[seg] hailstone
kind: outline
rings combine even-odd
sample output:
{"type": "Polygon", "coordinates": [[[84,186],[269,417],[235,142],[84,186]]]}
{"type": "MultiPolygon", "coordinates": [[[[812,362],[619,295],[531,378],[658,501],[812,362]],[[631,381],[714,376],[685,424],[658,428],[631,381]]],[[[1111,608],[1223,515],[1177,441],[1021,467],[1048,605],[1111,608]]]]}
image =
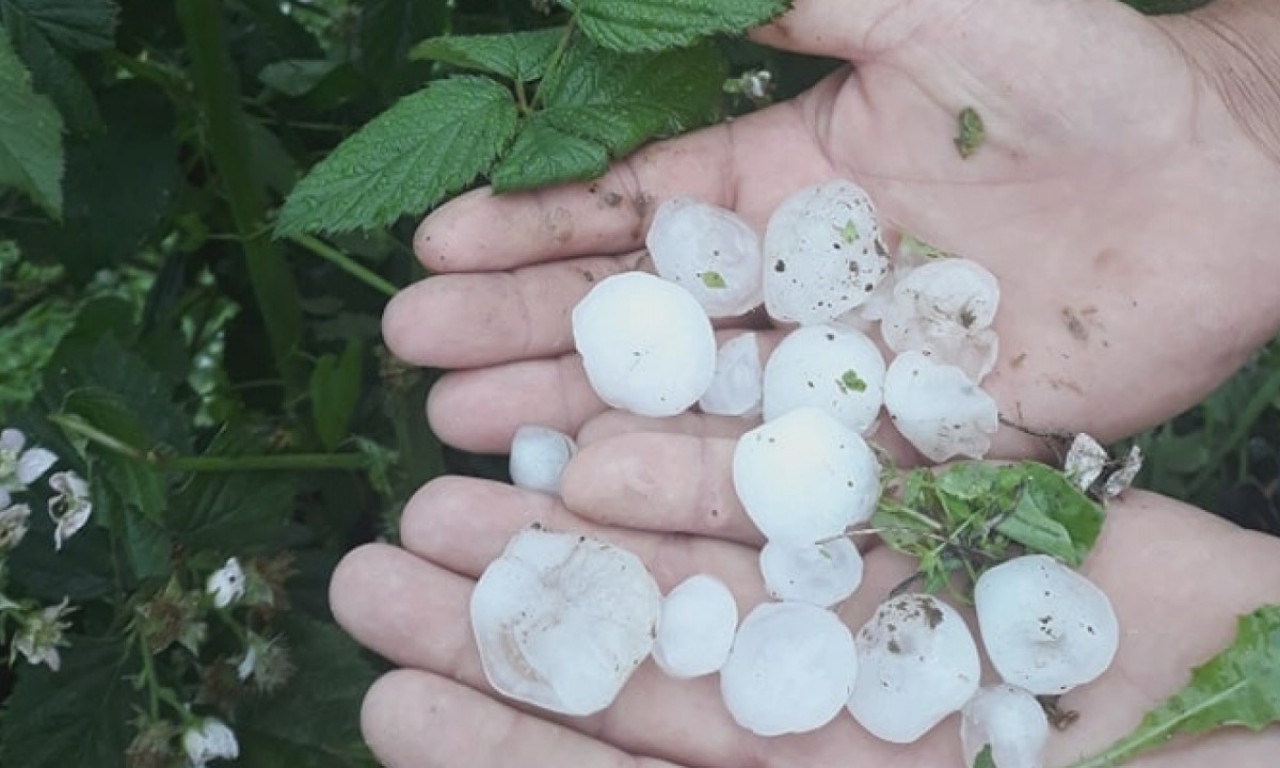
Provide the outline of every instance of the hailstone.
{"type": "Polygon", "coordinates": [[[661,597],[654,579],[636,556],[612,545],[575,534],[550,532],[533,526],[517,533],[481,576],[472,593],[469,612],[485,675],[495,690],[514,699],[567,715],[589,715],[603,710],[612,703],[632,673],[652,651],[661,597]]]}
{"type": "Polygon", "coordinates": [[[959,710],[978,689],[980,673],[979,655],[971,633],[958,612],[933,596],[924,594],[906,594],[891,599],[882,604],[855,636],[860,672],[847,707],[856,720],[875,737],[894,743],[910,743],[916,741],[951,713],[959,710]]]}
{"type": "Polygon", "coordinates": [[[861,582],[863,573],[863,560],[855,545],[846,536],[819,543],[797,543],[768,541],[760,553],[759,560],[767,591],[771,597],[780,600],[806,602],[829,608],[853,595],[861,582]]]}
{"type": "Polygon", "coordinates": [[[739,629],[728,660],[720,672],[721,693],[727,708],[738,724],[758,735],[771,736],[816,730],[832,720],[848,699],[858,673],[858,662],[850,632],[834,613],[810,604],[785,602],[761,604],[747,616],[739,629]]]}
{"type": "Polygon", "coordinates": [[[1007,561],[985,572],[975,584],[974,599],[980,630],[989,659],[1004,681],[1038,695],[1058,695],[1097,678],[1110,666],[1119,645],[1119,624],[1108,597],[1088,579],[1047,555],[1028,555],[1007,561]]]}
{"type": "Polygon", "coordinates": [[[910,351],[897,356],[889,366],[885,376],[884,391],[885,406],[896,429],[919,451],[935,463],[960,455],[981,459],[990,448],[990,437],[999,427],[998,409],[994,400],[955,366],[937,364],[922,352],[910,351]]]}
{"type": "Polygon", "coordinates": [[[593,389],[606,403],[647,417],[675,416],[697,402],[712,381],[716,359],[716,344],[710,320],[692,295],[680,286],[644,272],[629,272],[609,277],[596,284],[571,312],[574,341],[593,389]]]}
{"type": "Polygon", "coordinates": [[[863,438],[820,409],[803,406],[745,433],[736,444],[732,464],[734,488],[747,514],[767,539],[795,543],[812,543],[842,534],[847,527],[866,521],[872,515],[879,495],[879,463],[863,438]]]}
{"type": "Polygon", "coordinates": [[[995,768],[1042,768],[1045,748],[1049,737],[1049,723],[1043,707],[1033,695],[1023,689],[1005,684],[982,688],[963,708],[960,732],[965,767],[973,766],[977,755],[989,744],[995,768]]]}
{"type": "Polygon", "coordinates": [[[555,494],[560,492],[561,479],[565,468],[577,450],[576,442],[569,436],[557,430],[545,426],[525,425],[517,428],[510,451],[509,469],[513,484],[519,487],[555,494]]]}
{"type": "Polygon", "coordinates": [[[873,341],[864,334],[849,328],[832,325],[813,325],[799,328],[787,335],[770,356],[764,370],[763,387],[763,414],[766,422],[800,406],[820,407],[855,432],[866,434],[875,424],[883,401],[884,359],[873,341]]]}
{"type": "Polygon", "coordinates": [[[659,275],[682,286],[692,294],[711,317],[725,317],[743,314],[762,302],[762,257],[758,235],[746,221],[727,209],[686,197],[668,199],[658,207],[646,237],[646,245],[659,275]]]}
{"type": "Polygon", "coordinates": [[[752,332],[738,335],[722,344],[717,353],[714,375],[710,385],[699,400],[700,409],[705,413],[730,416],[752,415],[760,410],[762,394],[762,367],[759,354],[757,334],[752,332]]]}
{"type": "Polygon", "coordinates": [[[702,676],[719,670],[728,658],[738,623],[737,606],[731,593],[721,580],[706,574],[698,574],[687,579],[671,590],[662,601],[653,656],[656,663],[669,676],[680,679],[702,676]]]}
{"type": "Polygon", "coordinates": [[[866,301],[888,270],[888,255],[873,205],[863,190],[851,182],[841,180],[803,189],[789,197],[774,211],[767,225],[764,241],[764,296],[768,314],[778,320],[812,324],[829,322],[866,301]]]}

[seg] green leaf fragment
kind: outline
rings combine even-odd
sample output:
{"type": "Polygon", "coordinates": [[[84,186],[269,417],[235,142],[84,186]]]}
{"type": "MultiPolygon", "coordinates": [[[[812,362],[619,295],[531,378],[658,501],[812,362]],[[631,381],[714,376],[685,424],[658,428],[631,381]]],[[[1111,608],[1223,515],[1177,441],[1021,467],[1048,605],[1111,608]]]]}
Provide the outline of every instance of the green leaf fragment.
{"type": "Polygon", "coordinates": [[[33,91],[30,76],[11,46],[7,35],[0,29],[0,186],[13,186],[28,196],[51,216],[60,218],[63,205],[62,180],[65,162],[62,140],[63,121],[49,99],[33,91]]]}
{"type": "Polygon", "coordinates": [[[708,270],[698,274],[705,287],[712,289],[722,289],[728,287],[722,275],[715,271],[708,270]]]}
{"type": "Polygon", "coordinates": [[[962,159],[968,159],[982,146],[986,139],[984,123],[981,116],[973,107],[965,107],[960,113],[958,119],[958,134],[954,141],[956,147],[962,159]]]}
{"type": "Polygon", "coordinates": [[[535,31],[496,35],[454,36],[431,38],[420,43],[410,51],[411,59],[439,61],[463,69],[475,70],[524,82],[539,80],[543,75],[547,64],[566,31],[563,27],[535,31]]]}
{"type": "Polygon", "coordinates": [[[1242,727],[1258,731],[1280,722],[1280,605],[1262,606],[1250,614],[1240,617],[1232,645],[1192,671],[1190,683],[1147,714],[1135,730],[1103,752],[1074,764],[1070,768],[1109,768],[1127,761],[1136,755],[1162,745],[1177,735],[1201,733],[1227,726],[1242,727]]]}
{"type": "Polygon", "coordinates": [[[120,8],[111,0],[0,0],[0,20],[8,30],[22,29],[23,34],[38,33],[50,42],[69,50],[82,51],[103,50],[112,46],[120,8]]]}
{"type": "Polygon", "coordinates": [[[404,214],[420,214],[486,172],[517,131],[517,109],[511,94],[504,86],[488,78],[467,76],[440,81],[419,92],[407,96],[340,145],[301,180],[282,208],[275,235],[284,237],[305,232],[338,232],[387,226],[404,214]]]}
{"type": "Polygon", "coordinates": [[[988,743],[976,756],[972,768],[997,768],[993,756],[992,747],[988,743]]]}
{"type": "Polygon", "coordinates": [[[850,369],[845,371],[837,381],[837,383],[842,393],[846,394],[850,391],[859,392],[865,392],[867,388],[867,384],[854,370],[850,369]]]}
{"type": "Polygon", "coordinates": [[[857,226],[853,219],[849,219],[840,230],[840,236],[844,244],[851,245],[858,240],[860,236],[857,226]]]}
{"type": "Polygon", "coordinates": [[[600,45],[619,51],[650,51],[687,45],[707,36],[720,33],[737,34],[764,23],[786,11],[791,4],[786,0],[575,0],[576,20],[583,32],[600,45]]]}

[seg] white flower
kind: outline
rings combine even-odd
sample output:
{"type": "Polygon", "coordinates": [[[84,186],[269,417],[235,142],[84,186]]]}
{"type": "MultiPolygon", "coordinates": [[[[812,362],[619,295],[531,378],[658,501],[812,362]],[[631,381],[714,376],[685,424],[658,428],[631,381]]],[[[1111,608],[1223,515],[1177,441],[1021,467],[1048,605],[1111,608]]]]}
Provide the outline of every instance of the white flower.
{"type": "Polygon", "coordinates": [[[17,546],[27,533],[30,510],[27,505],[14,505],[0,508],[0,553],[9,550],[17,546]]]}
{"type": "Polygon", "coordinates": [[[203,768],[212,760],[237,758],[239,754],[238,742],[233,731],[219,719],[210,717],[204,719],[197,725],[189,727],[183,735],[182,742],[191,768],[203,768]]]}
{"type": "Polygon", "coordinates": [[[81,530],[87,522],[92,512],[92,503],[89,498],[89,484],[72,471],[54,473],[49,480],[50,487],[54,490],[56,495],[49,500],[48,511],[55,524],[55,544],[57,551],[62,548],[63,542],[81,530]]]}
{"type": "Polygon", "coordinates": [[[22,654],[28,662],[34,665],[45,664],[56,673],[60,667],[60,654],[57,647],[67,644],[63,633],[70,625],[64,618],[75,609],[68,606],[68,599],[64,598],[58,605],[49,606],[20,619],[21,626],[13,640],[13,650],[22,654]]]}
{"type": "Polygon", "coordinates": [[[245,574],[236,557],[228,559],[222,568],[212,574],[208,579],[206,585],[206,592],[213,596],[215,606],[220,609],[228,606],[244,595],[245,591],[245,574]]]}
{"type": "Polygon", "coordinates": [[[255,636],[251,636],[249,644],[243,657],[237,667],[237,677],[242,682],[246,681],[254,672],[257,665],[259,653],[259,639],[255,636]]]}
{"type": "Polygon", "coordinates": [[[35,447],[25,450],[26,437],[20,430],[9,428],[0,431],[0,508],[9,507],[12,492],[23,490],[50,469],[57,461],[56,455],[46,449],[35,447]]]}

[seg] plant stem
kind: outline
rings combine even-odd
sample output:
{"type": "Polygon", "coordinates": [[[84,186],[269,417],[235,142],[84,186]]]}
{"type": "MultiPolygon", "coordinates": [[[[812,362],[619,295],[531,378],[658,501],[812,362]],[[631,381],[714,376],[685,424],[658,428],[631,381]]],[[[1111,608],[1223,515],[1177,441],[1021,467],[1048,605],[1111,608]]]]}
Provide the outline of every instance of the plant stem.
{"type": "Polygon", "coordinates": [[[303,234],[291,237],[293,242],[335,265],[353,277],[387,296],[394,296],[398,291],[396,286],[354,260],[350,257],[315,237],[303,234]]]}
{"type": "Polygon", "coordinates": [[[297,394],[305,391],[306,377],[296,352],[302,339],[302,311],[296,284],[282,253],[271,240],[266,225],[267,199],[265,188],[255,172],[246,116],[238,99],[236,71],[230,58],[220,0],[177,0],[177,13],[191,59],[191,72],[207,130],[207,141],[221,185],[226,195],[237,232],[241,235],[250,281],[265,326],[275,365],[286,388],[286,400],[295,400],[297,394]]]}
{"type": "Polygon", "coordinates": [[[159,720],[159,702],[158,683],[155,670],[153,657],[141,632],[135,632],[135,636],[142,660],[143,668],[143,680],[147,689],[149,701],[149,715],[153,722],[159,720]]]}
{"type": "Polygon", "coordinates": [[[530,105],[530,111],[535,110],[541,103],[544,91],[542,85],[552,80],[558,74],[557,70],[574,34],[576,15],[570,17],[562,36],[546,65],[541,83],[534,96],[530,105]]]}

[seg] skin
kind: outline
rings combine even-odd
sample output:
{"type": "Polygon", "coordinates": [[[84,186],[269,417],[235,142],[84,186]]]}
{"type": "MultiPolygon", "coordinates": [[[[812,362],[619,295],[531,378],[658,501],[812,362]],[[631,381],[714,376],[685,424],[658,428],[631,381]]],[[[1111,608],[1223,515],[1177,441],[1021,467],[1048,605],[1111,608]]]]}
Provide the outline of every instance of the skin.
{"type": "MultiPolygon", "coordinates": [[[[1268,119],[1277,101],[1264,74],[1280,21],[1263,3],[1222,1],[1193,16],[1150,21],[1110,0],[810,0],[755,35],[762,43],[856,62],[796,100],[639,152],[598,182],[500,198],[480,189],[432,213],[420,228],[416,250],[435,276],[404,291],[388,307],[383,326],[391,350],[412,363],[456,369],[437,384],[427,408],[439,436],[466,450],[501,452],[520,423],[543,423],[577,435],[584,447],[564,477],[564,502],[484,481],[444,477],[423,488],[404,512],[403,548],[372,544],[348,555],[335,574],[330,595],[337,620],[358,640],[403,668],[378,681],[366,699],[362,720],[368,741],[387,766],[502,766],[518,754],[526,765],[941,766],[961,764],[953,721],[908,748],[877,743],[845,718],[815,734],[763,741],[733,726],[717,699],[714,680],[671,683],[646,664],[607,713],[573,721],[527,712],[490,694],[464,618],[473,580],[513,533],[531,522],[601,536],[640,554],[666,589],[692,573],[711,572],[731,584],[743,612],[763,597],[756,564],[759,537],[733,498],[728,466],[740,421],[690,416],[656,422],[607,411],[591,392],[572,350],[568,312],[596,279],[645,264],[639,249],[655,201],[686,193],[733,208],[760,228],[780,199],[802,186],[840,176],[867,188],[888,224],[984,263],[1002,282],[1000,361],[986,383],[1006,419],[1037,430],[1086,431],[1110,441],[1157,423],[1194,403],[1280,328],[1280,262],[1270,252],[1279,230],[1280,154],[1268,119]],[[958,112],[973,106],[985,120],[988,141],[964,161],[952,145],[958,112]]],[[[1113,598],[1124,633],[1117,662],[1099,681],[1067,697],[1082,719],[1051,742],[1048,766],[1065,765],[1129,730],[1147,708],[1182,685],[1188,669],[1230,641],[1236,615],[1280,598],[1280,540],[1247,533],[1170,499],[1133,491],[1113,507],[1102,540],[1085,570],[1113,598]]],[[[1280,746],[1280,730],[1226,733],[1180,741],[1132,764],[1170,768],[1271,765],[1280,746]]],[[[841,613],[855,628],[912,565],[880,546],[867,551],[866,584],[841,613]]],[[[1045,442],[1010,427],[996,435],[993,457],[1045,455],[1045,442]]],[[[758,317],[726,326],[760,327],[758,317]]]]}

